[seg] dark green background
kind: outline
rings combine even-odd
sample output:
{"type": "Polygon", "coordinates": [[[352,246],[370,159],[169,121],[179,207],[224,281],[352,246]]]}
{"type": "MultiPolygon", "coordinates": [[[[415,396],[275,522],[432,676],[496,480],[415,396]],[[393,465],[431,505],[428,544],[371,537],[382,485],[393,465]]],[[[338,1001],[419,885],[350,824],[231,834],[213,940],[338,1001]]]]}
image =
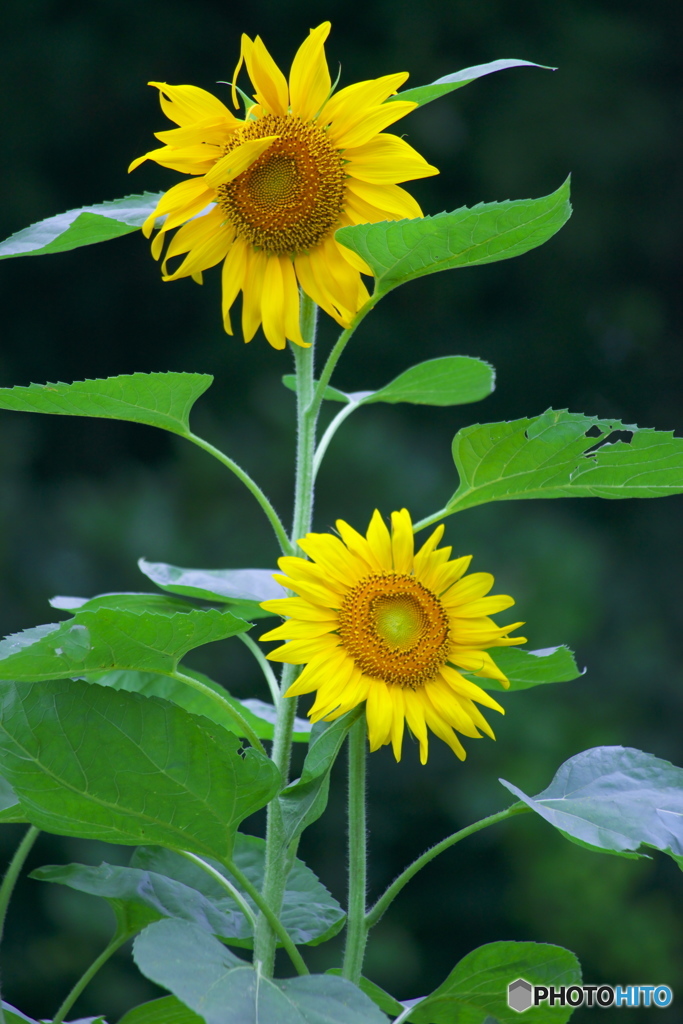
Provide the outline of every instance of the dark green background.
{"type": "MultiPolygon", "coordinates": [[[[358,331],[334,382],[349,390],[379,386],[421,359],[457,352],[489,359],[498,369],[498,391],[480,407],[449,410],[374,406],[356,414],[334,441],[320,479],[316,528],[325,530],[340,516],[363,528],[373,510],[409,506],[416,519],[441,506],[456,484],[448,444],[464,423],[536,414],[553,405],[682,433],[683,353],[680,324],[681,152],[680,8],[665,0],[492,0],[257,3],[7,0],[0,11],[0,165],[3,174],[0,237],[61,210],[175,183],[178,177],[151,164],[126,177],[128,161],[155,145],[151,132],[167,126],[147,81],[192,82],[226,96],[242,32],[259,33],[285,67],[309,27],[331,18],[330,65],[342,64],[342,84],[406,68],[414,86],[466,66],[508,56],[559,66],[556,72],[520,68],[489,77],[412,115],[398,128],[443,173],[410,187],[428,213],[486,201],[546,195],[573,171],[575,216],[555,240],[518,260],[425,278],[388,297],[358,331]]],[[[498,741],[469,742],[464,766],[437,740],[424,769],[410,739],[398,768],[387,748],[370,758],[370,890],[375,895],[426,844],[509,802],[498,776],[536,793],[565,758],[592,745],[623,742],[683,765],[681,497],[655,501],[518,502],[469,511],[447,522],[455,554],[474,552],[474,569],[494,571],[499,591],[514,593],[532,649],[568,641],[588,670],[580,681],[503,698],[508,714],[497,726],[498,741]]],[[[3,413],[0,418],[0,628],[4,634],[51,619],[49,596],[145,588],[136,557],[209,567],[270,566],[277,552],[251,498],[205,456],[164,433],[128,424],[3,413]]],[[[163,285],[143,238],[137,234],[97,247],[42,259],[25,258],[0,265],[0,303],[6,324],[0,352],[0,386],[167,369],[211,372],[217,381],[195,411],[195,429],[236,456],[263,484],[284,515],[290,509],[293,396],[279,384],[291,361],[258,336],[248,348],[220,330],[218,271],[200,289],[189,280],[163,285]]],[[[444,855],[413,882],[373,934],[366,973],[401,998],[423,995],[441,981],[461,955],[480,943],[505,938],[558,942],[578,953],[590,983],[669,983],[683,1000],[683,879],[673,863],[661,856],[637,862],[589,854],[530,817],[516,820],[444,855]]],[[[105,941],[109,913],[94,900],[44,883],[23,881],[9,914],[7,947],[0,956],[5,997],[34,1016],[48,1016],[105,941]]],[[[302,853],[338,897],[344,893],[342,766],[329,813],[304,839],[302,853]]],[[[110,1020],[154,992],[121,955],[107,966],[75,1009],[78,1015],[105,1012],[110,1020]]],[[[241,696],[266,695],[238,640],[190,658],[241,696]]],[[[42,836],[29,863],[124,857],[125,851],[42,836]]],[[[629,1011],[629,1021],[678,1021],[677,1009],[629,1011]]],[[[3,860],[8,858],[22,829],[6,825],[0,833],[3,860]]],[[[332,945],[315,951],[315,967],[324,969],[338,953],[332,945]]],[[[320,328],[324,350],[335,336],[329,320],[320,328]]]]}

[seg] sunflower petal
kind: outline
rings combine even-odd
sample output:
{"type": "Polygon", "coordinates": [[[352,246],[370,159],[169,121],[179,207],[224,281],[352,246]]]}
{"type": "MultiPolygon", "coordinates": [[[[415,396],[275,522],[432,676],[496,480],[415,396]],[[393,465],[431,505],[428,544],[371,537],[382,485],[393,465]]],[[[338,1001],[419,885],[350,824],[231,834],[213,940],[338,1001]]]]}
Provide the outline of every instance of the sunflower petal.
{"type": "Polygon", "coordinates": [[[308,37],[299,48],[292,64],[289,76],[291,108],[292,114],[306,120],[312,120],[329,96],[331,88],[331,79],[324,51],[324,45],[331,27],[330,22],[326,21],[316,28],[311,30],[308,37]]]}

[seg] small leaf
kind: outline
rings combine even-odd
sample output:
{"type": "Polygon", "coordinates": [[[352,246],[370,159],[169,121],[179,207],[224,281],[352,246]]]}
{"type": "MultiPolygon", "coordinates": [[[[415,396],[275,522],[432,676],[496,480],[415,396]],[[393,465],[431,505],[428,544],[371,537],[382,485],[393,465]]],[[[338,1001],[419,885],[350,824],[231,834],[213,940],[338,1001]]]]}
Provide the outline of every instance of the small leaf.
{"type": "Polygon", "coordinates": [[[448,356],[426,361],[408,369],[388,384],[363,400],[363,404],[378,402],[396,403],[403,402],[435,406],[449,406],[476,402],[488,396],[495,388],[495,371],[490,364],[475,358],[463,356],[448,356]]]}
{"type": "MultiPolygon", "coordinates": [[[[519,1019],[519,1012],[507,1006],[507,990],[510,983],[521,978],[533,985],[554,986],[566,986],[581,985],[581,971],[577,958],[569,951],[559,946],[529,942],[492,942],[474,950],[462,959],[443,983],[431,994],[417,1004],[406,1020],[416,1024],[483,1024],[489,1015],[501,1024],[515,1024],[519,1019]]],[[[529,1008],[526,1018],[531,1024],[563,1024],[572,1016],[572,1006],[543,1006],[529,1008]]]]}
{"type": "Polygon", "coordinates": [[[61,624],[50,624],[32,628],[11,636],[0,642],[0,679],[35,681],[79,676],[116,669],[129,669],[165,673],[174,673],[180,659],[190,650],[207,643],[227,638],[250,628],[249,624],[227,612],[194,609],[188,612],[169,614],[141,613],[104,608],[93,611],[78,611],[74,617],[61,624]]]}
{"type": "Polygon", "coordinates": [[[243,819],[265,805],[279,789],[279,774],[271,761],[253,748],[240,755],[240,742],[224,729],[157,698],[108,689],[72,679],[38,684],[0,683],[0,771],[12,784],[32,824],[49,832],[125,844],[152,843],[222,860],[230,856],[235,831],[243,819]]]}
{"type": "Polygon", "coordinates": [[[190,434],[189,413],[194,403],[209,387],[214,377],[206,374],[160,372],[156,373],[136,373],[101,379],[64,383],[32,384],[26,387],[0,388],[0,408],[15,411],[114,419],[147,424],[184,436],[190,434]]]}
{"type": "Polygon", "coordinates": [[[264,569],[209,570],[187,569],[164,563],[153,563],[141,558],[138,562],[140,570],[161,589],[172,593],[205,600],[224,603],[232,606],[237,614],[250,618],[263,617],[271,615],[260,607],[260,602],[286,596],[286,592],[273,578],[274,570],[264,569]]]}
{"type": "Polygon", "coordinates": [[[131,1009],[119,1020],[118,1024],[204,1024],[203,1019],[196,1014],[173,996],[166,996],[137,1006],[131,1009]]]}
{"type": "MultiPolygon", "coordinates": [[[[192,714],[204,716],[239,736],[244,736],[239,724],[219,703],[180,680],[154,673],[116,670],[108,673],[87,676],[88,681],[117,690],[124,690],[150,696],[156,696],[173,702],[192,714]]],[[[273,705],[256,699],[239,700],[233,697],[220,685],[202,673],[183,667],[183,674],[197,680],[214,691],[239,712],[260,739],[272,740],[276,711],[273,705]]],[[[293,740],[307,743],[311,728],[309,722],[297,717],[294,723],[293,740]]]]}
{"type": "Polygon", "coordinates": [[[672,432],[658,431],[568,412],[549,410],[541,416],[508,422],[472,426],[461,430],[453,440],[453,456],[461,483],[447,506],[446,514],[492,501],[538,498],[583,497],[619,498],[664,496],[683,492],[683,438],[674,438],[672,432]],[[607,439],[616,431],[629,432],[630,441],[607,439]]]}
{"type": "Polygon", "coordinates": [[[627,856],[640,853],[642,846],[654,848],[677,858],[683,856],[683,769],[636,749],[617,746],[604,746],[590,749],[571,758],[560,767],[549,787],[535,797],[530,797],[507,781],[500,780],[505,787],[568,838],[590,848],[627,856]]]}
{"type": "Polygon", "coordinates": [[[361,706],[347,713],[332,723],[318,722],[312,729],[309,749],[305,759],[301,777],[290,784],[279,794],[278,801],[282,817],[285,844],[289,844],[302,833],[305,828],[320,817],[324,811],[328,801],[330,772],[350,728],[365,710],[361,706]]]}
{"type": "Polygon", "coordinates": [[[398,100],[416,102],[421,106],[468,84],[477,79],[500,70],[523,66],[534,67],[550,70],[557,69],[523,60],[513,59],[500,59],[489,63],[473,66],[439,78],[429,85],[414,88],[403,91],[389,98],[387,102],[398,100]]]}
{"type": "Polygon", "coordinates": [[[493,262],[518,256],[546,242],[565,224],[571,214],[569,199],[569,178],[557,191],[543,198],[484,204],[418,219],[355,225],[340,228],[335,235],[336,240],[361,256],[369,265],[375,277],[375,295],[383,295],[399,285],[425,275],[444,270],[493,262]]]}
{"type": "Polygon", "coordinates": [[[543,684],[570,681],[580,677],[583,673],[576,665],[573,653],[566,645],[534,651],[528,651],[513,647],[492,649],[491,656],[498,667],[503,671],[510,681],[510,688],[505,688],[496,680],[472,677],[476,683],[484,689],[505,692],[513,692],[523,690],[543,684]]]}
{"type": "Polygon", "coordinates": [[[230,953],[219,941],[191,923],[167,920],[150,925],[135,941],[133,953],[136,964],[146,977],[167,989],[210,1024],[323,1024],[387,1024],[387,1018],[360,989],[344,979],[325,975],[310,975],[286,980],[269,980],[230,953]]]}
{"type": "Polygon", "coordinates": [[[48,218],[19,231],[0,243],[0,259],[22,256],[56,253],[107,240],[138,230],[157,205],[162,194],[144,193],[73,210],[48,218]]]}

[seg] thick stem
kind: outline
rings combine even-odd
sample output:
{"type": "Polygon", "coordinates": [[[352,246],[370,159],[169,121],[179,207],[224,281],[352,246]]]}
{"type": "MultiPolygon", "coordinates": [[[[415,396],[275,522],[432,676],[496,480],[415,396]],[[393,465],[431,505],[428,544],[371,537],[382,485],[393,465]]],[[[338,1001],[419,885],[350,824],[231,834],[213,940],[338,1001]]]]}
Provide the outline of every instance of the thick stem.
{"type": "Polygon", "coordinates": [[[357,985],[360,980],[368,932],[366,917],[367,834],[366,827],[366,723],[364,715],[356,721],[349,732],[348,762],[348,886],[347,933],[342,975],[357,985]]]}
{"type": "MultiPolygon", "coordinates": [[[[303,338],[310,344],[309,349],[293,346],[297,385],[297,441],[294,510],[290,551],[296,551],[296,541],[310,530],[314,496],[313,462],[314,458],[317,416],[319,407],[314,404],[314,354],[317,312],[317,307],[309,297],[301,293],[301,330],[303,338]]],[[[280,912],[289,866],[284,833],[279,806],[276,799],[267,806],[266,851],[263,887],[261,895],[276,918],[280,912]]],[[[280,695],[271,756],[281,774],[283,787],[288,783],[293,731],[297,702],[293,697],[285,700],[280,695]]],[[[273,976],[276,942],[276,933],[267,915],[262,912],[258,919],[254,942],[254,961],[260,963],[263,975],[268,978],[273,976]]],[[[297,666],[285,665],[282,672],[280,694],[284,694],[298,672],[297,666]]]]}
{"type": "Polygon", "coordinates": [[[491,815],[447,837],[420,856],[397,877],[366,915],[366,926],[368,930],[376,924],[396,897],[410,880],[425,866],[441,853],[468,836],[515,815],[529,811],[531,809],[521,802],[517,802],[501,812],[491,815]]]}
{"type": "MultiPolygon", "coordinates": [[[[32,826],[26,831],[21,842],[16,850],[8,867],[0,887],[0,940],[2,939],[8,906],[17,880],[28,855],[40,833],[39,829],[32,826]]],[[[5,1020],[2,1004],[2,995],[0,991],[0,1024],[4,1024],[5,1020]]]]}
{"type": "Polygon", "coordinates": [[[53,1020],[53,1024],[61,1024],[65,1017],[88,984],[99,970],[116,951],[130,938],[130,934],[123,934],[118,931],[104,950],[92,963],[73,987],[59,1008],[53,1020]]]}

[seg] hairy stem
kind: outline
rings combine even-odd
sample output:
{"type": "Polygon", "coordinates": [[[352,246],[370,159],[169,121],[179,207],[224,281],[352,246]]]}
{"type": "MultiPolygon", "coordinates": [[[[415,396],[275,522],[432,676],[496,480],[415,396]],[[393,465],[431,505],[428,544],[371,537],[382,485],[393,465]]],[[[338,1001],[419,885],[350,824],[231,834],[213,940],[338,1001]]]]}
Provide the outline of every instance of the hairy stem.
{"type": "Polygon", "coordinates": [[[518,814],[527,812],[531,809],[521,802],[517,802],[505,810],[489,816],[447,837],[425,852],[403,871],[386,890],[367,914],[365,919],[367,928],[371,928],[378,922],[392,902],[410,880],[424,867],[440,854],[463,839],[485,828],[518,814]]]}
{"type": "Polygon", "coordinates": [[[117,930],[113,938],[103,951],[91,964],[73,987],[55,1014],[52,1024],[61,1024],[64,1019],[80,995],[98,971],[110,958],[131,936],[127,933],[122,933],[117,930]]]}
{"type": "Polygon", "coordinates": [[[348,757],[348,884],[347,933],[342,975],[357,985],[360,980],[368,932],[366,917],[367,834],[366,827],[366,723],[364,715],[356,721],[349,732],[348,757]]]}

